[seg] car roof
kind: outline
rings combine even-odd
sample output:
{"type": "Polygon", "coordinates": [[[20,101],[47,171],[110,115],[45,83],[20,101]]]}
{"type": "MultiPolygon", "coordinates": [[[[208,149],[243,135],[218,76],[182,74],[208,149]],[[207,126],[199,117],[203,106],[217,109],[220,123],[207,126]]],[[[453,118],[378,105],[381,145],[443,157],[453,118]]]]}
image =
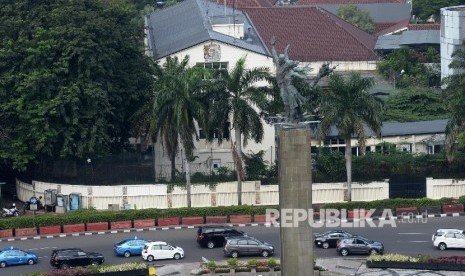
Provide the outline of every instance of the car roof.
{"type": "Polygon", "coordinates": [[[122,242],[132,241],[137,240],[141,240],[145,241],[145,239],[136,237],[132,237],[134,238],[128,238],[121,241],[122,242]]]}
{"type": "Polygon", "coordinates": [[[72,251],[83,251],[82,249],[78,248],[66,248],[62,249],[54,249],[53,252],[57,252],[72,251]]]}
{"type": "Polygon", "coordinates": [[[168,243],[161,241],[155,241],[153,242],[149,242],[145,244],[156,245],[167,245],[168,243]]]}
{"type": "Polygon", "coordinates": [[[7,247],[0,249],[0,251],[4,251],[15,250],[19,250],[24,251],[21,249],[16,247],[10,246],[12,247],[7,247]]]}

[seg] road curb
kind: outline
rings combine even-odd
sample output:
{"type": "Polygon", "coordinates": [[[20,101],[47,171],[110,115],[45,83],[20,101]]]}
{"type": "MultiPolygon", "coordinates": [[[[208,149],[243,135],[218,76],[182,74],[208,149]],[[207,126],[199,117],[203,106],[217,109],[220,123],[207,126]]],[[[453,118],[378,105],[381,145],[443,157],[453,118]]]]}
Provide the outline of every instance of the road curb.
{"type": "MultiPolygon", "coordinates": [[[[161,226],[146,228],[136,228],[126,229],[110,230],[94,231],[74,233],[64,233],[49,235],[41,235],[5,238],[0,239],[0,242],[6,242],[23,240],[60,238],[67,237],[74,237],[106,234],[127,233],[133,233],[151,231],[176,230],[185,229],[192,229],[204,225],[218,225],[216,224],[200,224],[198,225],[187,225],[165,226],[161,226]]],[[[460,213],[437,214],[421,215],[402,216],[388,217],[380,217],[356,219],[341,219],[340,222],[347,223],[363,221],[375,221],[398,220],[408,220],[414,218],[418,219],[431,218],[456,217],[465,216],[465,212],[460,213]]],[[[280,226],[279,221],[275,224],[271,223],[260,223],[237,223],[233,224],[229,223],[221,224],[236,227],[243,227],[258,226],[275,227],[280,226]]],[[[316,220],[316,222],[324,223],[327,222],[337,222],[334,220],[330,220],[320,221],[316,220]]]]}
{"type": "MultiPolygon", "coordinates": [[[[6,238],[0,239],[0,242],[7,242],[25,240],[31,240],[50,239],[54,238],[77,237],[82,236],[101,235],[106,234],[129,233],[133,233],[153,231],[179,230],[184,229],[194,229],[201,226],[210,224],[201,224],[199,225],[184,225],[159,227],[141,228],[122,229],[114,230],[92,231],[88,232],[70,233],[65,233],[49,235],[38,235],[34,236],[20,237],[6,238]]],[[[240,227],[261,226],[265,226],[265,223],[255,223],[233,224],[227,223],[221,225],[227,225],[233,227],[240,227]]]]}

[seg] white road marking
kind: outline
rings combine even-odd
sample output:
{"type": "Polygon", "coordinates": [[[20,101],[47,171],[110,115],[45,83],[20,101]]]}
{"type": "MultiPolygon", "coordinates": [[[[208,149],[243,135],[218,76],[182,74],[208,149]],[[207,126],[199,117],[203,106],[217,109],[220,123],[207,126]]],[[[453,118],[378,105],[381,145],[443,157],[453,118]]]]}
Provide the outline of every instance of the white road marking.
{"type": "Polygon", "coordinates": [[[427,234],[425,233],[399,233],[397,234],[404,235],[414,235],[427,234]]]}

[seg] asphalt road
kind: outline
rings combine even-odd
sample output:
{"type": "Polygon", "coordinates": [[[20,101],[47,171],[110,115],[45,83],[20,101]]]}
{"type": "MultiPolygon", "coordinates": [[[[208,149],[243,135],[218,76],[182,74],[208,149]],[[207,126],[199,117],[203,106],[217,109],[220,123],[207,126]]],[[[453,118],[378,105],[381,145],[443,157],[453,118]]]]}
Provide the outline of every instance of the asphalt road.
{"type": "MultiPolygon", "coordinates": [[[[179,229],[175,230],[166,230],[108,234],[85,236],[6,242],[0,242],[0,248],[13,246],[36,252],[40,257],[39,263],[31,266],[26,265],[8,267],[0,270],[0,276],[15,276],[27,273],[41,271],[47,271],[51,269],[49,262],[51,251],[56,248],[79,247],[86,251],[103,253],[108,264],[114,264],[130,262],[137,262],[142,260],[140,256],[125,258],[115,256],[112,250],[112,245],[116,242],[135,235],[153,241],[159,240],[168,242],[181,247],[185,250],[186,256],[181,262],[201,262],[201,257],[217,261],[226,259],[223,255],[222,248],[209,249],[201,248],[196,244],[196,229],[179,229]]],[[[432,235],[438,228],[457,228],[461,229],[465,227],[465,217],[445,217],[441,218],[416,219],[400,221],[396,220],[396,227],[385,222],[383,227],[373,227],[367,224],[363,227],[355,227],[356,225],[344,227],[328,227],[314,228],[314,234],[332,229],[344,229],[352,233],[362,235],[370,239],[383,242],[386,252],[394,252],[412,255],[446,256],[463,255],[465,250],[455,250],[451,249],[443,252],[433,247],[431,240],[432,235]]],[[[239,227],[249,235],[271,243],[277,248],[275,257],[279,258],[280,254],[279,233],[279,228],[262,226],[239,227]]],[[[314,248],[314,254],[319,258],[335,258],[339,257],[334,248],[328,249],[314,248]]],[[[171,260],[156,261],[156,264],[166,264],[180,262],[171,260]]],[[[375,222],[375,226],[380,226],[382,222],[375,222]]]]}

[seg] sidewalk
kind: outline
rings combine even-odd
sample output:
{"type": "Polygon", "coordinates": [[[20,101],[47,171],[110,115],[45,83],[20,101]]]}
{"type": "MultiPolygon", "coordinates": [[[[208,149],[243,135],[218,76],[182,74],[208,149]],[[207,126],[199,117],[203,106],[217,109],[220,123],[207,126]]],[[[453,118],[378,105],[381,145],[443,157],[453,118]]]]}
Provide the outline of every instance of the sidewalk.
{"type": "MultiPolygon", "coordinates": [[[[332,276],[355,275],[378,276],[411,276],[415,275],[430,276],[465,276],[465,272],[453,271],[440,271],[418,270],[388,269],[371,269],[366,267],[364,258],[357,259],[341,258],[331,258],[317,259],[317,265],[325,268],[329,271],[324,275],[332,276]]],[[[156,276],[179,275],[196,275],[194,272],[200,268],[200,262],[194,263],[172,264],[156,268],[156,276]]],[[[281,272],[260,272],[255,274],[249,273],[239,273],[233,274],[243,276],[247,275],[262,276],[281,276],[281,272]]],[[[218,273],[213,275],[231,275],[229,274],[218,273]]],[[[202,274],[206,276],[211,274],[202,274]]]]}

